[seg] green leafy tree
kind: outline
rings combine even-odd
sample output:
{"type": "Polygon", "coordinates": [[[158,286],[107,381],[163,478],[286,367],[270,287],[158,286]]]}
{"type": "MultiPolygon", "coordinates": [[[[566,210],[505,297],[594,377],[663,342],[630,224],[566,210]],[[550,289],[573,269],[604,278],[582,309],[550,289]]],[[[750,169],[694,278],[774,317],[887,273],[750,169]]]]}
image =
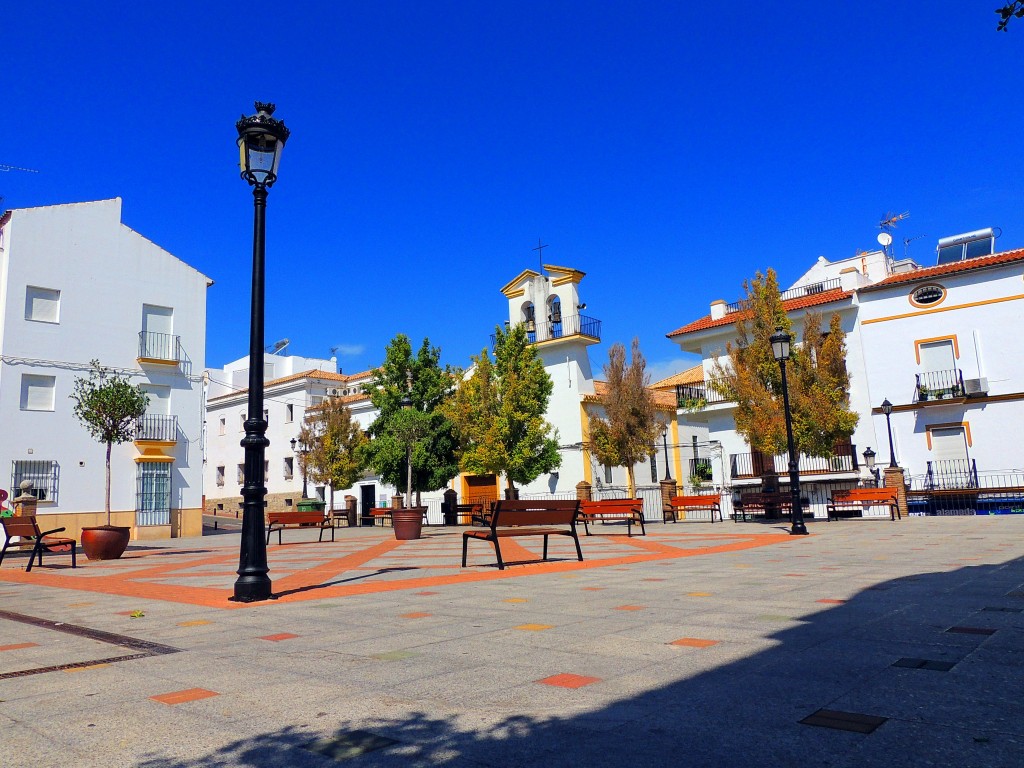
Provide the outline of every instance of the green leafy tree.
{"type": "Polygon", "coordinates": [[[307,413],[299,438],[307,450],[300,458],[300,467],[314,482],[330,485],[330,508],[334,509],[334,492],[336,488],[348,488],[354,485],[361,476],[365,466],[365,451],[369,441],[359,424],[353,418],[350,410],[341,398],[332,397],[316,408],[307,413]]]}
{"type": "Polygon", "coordinates": [[[145,413],[148,403],[148,396],[140,386],[131,384],[128,378],[103,367],[95,359],[91,361],[92,369],[88,377],[75,378],[73,393],[69,396],[74,402],[73,412],[94,439],[106,446],[105,468],[105,509],[108,527],[110,523],[111,452],[113,444],[120,444],[133,440],[138,421],[145,413]]]}
{"type": "Polygon", "coordinates": [[[442,411],[442,406],[452,394],[458,373],[450,367],[440,365],[440,348],[432,347],[426,337],[414,356],[409,338],[403,334],[399,334],[387,344],[384,363],[376,370],[373,380],[363,387],[379,414],[369,428],[371,440],[365,449],[365,460],[385,481],[405,493],[407,484],[407,446],[413,441],[412,462],[412,490],[416,492],[418,505],[420,493],[441,489],[458,474],[457,441],[453,425],[442,411]],[[410,410],[403,409],[402,400],[408,394],[412,404],[410,410]]]}
{"type": "Polygon", "coordinates": [[[609,362],[604,367],[607,389],[603,402],[605,417],[590,416],[591,451],[604,466],[624,466],[627,472],[629,497],[634,497],[636,488],[634,472],[634,465],[649,456],[656,440],[665,428],[665,423],[659,416],[655,407],[653,395],[649,388],[650,378],[646,371],[646,361],[640,349],[638,339],[634,337],[631,347],[631,363],[627,366],[625,347],[620,343],[614,344],[609,351],[609,362]]]}
{"type": "Polygon", "coordinates": [[[1015,0],[999,8],[995,11],[1000,17],[997,27],[997,31],[1006,31],[1009,23],[1012,18],[1020,18],[1024,17],[1024,0],[1015,0]]]}
{"type": "MultiPolygon", "coordinates": [[[[773,356],[770,338],[778,326],[792,335],[792,324],[782,304],[776,273],[769,269],[766,275],[758,273],[753,280],[743,284],[746,294],[736,324],[737,340],[727,345],[728,367],[716,362],[714,388],[737,404],[734,416],[737,431],[744,436],[752,448],[770,456],[787,451],[787,442],[780,366],[773,356]]],[[[802,344],[793,343],[786,368],[795,448],[798,453],[821,457],[831,456],[837,442],[850,439],[859,418],[849,407],[849,376],[846,366],[845,336],[838,313],[831,315],[828,334],[822,334],[820,313],[807,312],[804,318],[802,344]]]]}
{"type": "Polygon", "coordinates": [[[486,349],[472,359],[474,365],[472,375],[462,381],[446,410],[460,437],[462,448],[460,468],[468,473],[505,475],[507,488],[531,482],[541,474],[556,469],[562,460],[558,451],[557,431],[544,419],[553,385],[534,347],[529,342],[525,328],[520,324],[506,331],[499,326],[496,330],[496,342],[493,362],[486,349]]]}

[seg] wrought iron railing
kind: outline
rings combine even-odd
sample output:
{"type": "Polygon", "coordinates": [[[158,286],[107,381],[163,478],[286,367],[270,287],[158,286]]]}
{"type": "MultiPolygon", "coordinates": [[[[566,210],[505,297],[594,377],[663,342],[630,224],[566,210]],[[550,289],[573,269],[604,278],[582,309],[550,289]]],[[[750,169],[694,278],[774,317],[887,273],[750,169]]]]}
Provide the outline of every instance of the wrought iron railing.
{"type": "Polygon", "coordinates": [[[926,372],[916,374],[915,388],[913,402],[958,398],[965,396],[962,372],[958,369],[926,372]]]}
{"type": "Polygon", "coordinates": [[[708,405],[729,402],[729,398],[721,394],[714,382],[700,383],[676,385],[677,408],[694,411],[699,410],[708,405]]]}
{"type": "Polygon", "coordinates": [[[33,486],[27,492],[39,501],[58,502],[60,468],[58,462],[47,460],[13,460],[12,465],[11,485],[9,492],[10,500],[21,494],[20,483],[26,480],[30,481],[33,486]]]}
{"type": "Polygon", "coordinates": [[[139,358],[172,362],[179,362],[182,358],[181,352],[180,337],[176,335],[142,331],[139,335],[139,358]]]}
{"type": "MultiPolygon", "coordinates": [[[[849,443],[836,445],[832,455],[825,457],[816,457],[800,454],[798,466],[800,475],[807,475],[841,473],[860,471],[855,446],[849,443]]],[[[781,475],[789,472],[789,458],[787,454],[781,454],[771,457],[755,453],[730,454],[730,471],[732,479],[738,479],[758,477],[770,471],[781,475]]]]}
{"type": "Polygon", "coordinates": [[[979,487],[979,480],[975,459],[928,460],[923,485],[924,490],[943,489],[967,489],[979,487]]]}
{"type": "MultiPolygon", "coordinates": [[[[529,343],[551,339],[555,339],[577,335],[583,335],[599,339],[601,338],[602,322],[597,319],[581,315],[573,315],[569,316],[562,316],[559,321],[525,321],[525,327],[529,343]]],[[[496,335],[491,333],[490,338],[492,349],[496,343],[496,335]]],[[[506,330],[510,327],[506,322],[506,330]]]]}
{"type": "Polygon", "coordinates": [[[177,417],[173,415],[146,414],[138,420],[135,435],[136,440],[177,441],[177,417]]]}
{"type": "MultiPolygon", "coordinates": [[[[841,278],[834,278],[828,280],[792,288],[780,294],[780,300],[785,301],[791,299],[826,292],[824,291],[833,290],[841,287],[841,278]]],[[[744,301],[740,300],[726,305],[726,309],[727,313],[732,313],[740,311],[743,307],[744,301]]]]}
{"type": "Polygon", "coordinates": [[[713,475],[712,458],[689,458],[689,477],[699,479],[701,483],[710,482],[713,475]]]}

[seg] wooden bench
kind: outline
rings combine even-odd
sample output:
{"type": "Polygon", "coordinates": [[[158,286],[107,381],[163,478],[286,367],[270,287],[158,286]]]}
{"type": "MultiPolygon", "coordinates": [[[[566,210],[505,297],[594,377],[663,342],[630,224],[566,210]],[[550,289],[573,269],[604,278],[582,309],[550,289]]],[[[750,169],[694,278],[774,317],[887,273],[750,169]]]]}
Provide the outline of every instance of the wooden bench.
{"type": "Polygon", "coordinates": [[[330,530],[332,543],[334,539],[334,527],[330,519],[326,517],[319,511],[289,511],[285,512],[267,512],[267,544],[269,544],[272,531],[278,532],[279,546],[281,542],[281,531],[286,528],[305,527],[318,527],[320,531],[318,542],[322,540],[324,530],[330,530]]]}
{"type": "Polygon", "coordinates": [[[597,501],[582,501],[577,519],[583,522],[586,535],[590,535],[589,526],[590,522],[625,521],[627,525],[627,535],[632,536],[631,530],[634,523],[640,524],[641,535],[645,535],[643,512],[643,503],[641,499],[610,499],[597,501]]]}
{"type": "Polygon", "coordinates": [[[788,493],[774,492],[776,493],[752,493],[742,494],[740,500],[740,508],[734,511],[733,521],[738,523],[741,515],[744,522],[755,514],[759,514],[767,518],[769,509],[774,509],[780,516],[785,515],[790,517],[792,508],[792,496],[788,493]]]}
{"type": "Polygon", "coordinates": [[[71,561],[71,567],[76,568],[76,549],[77,541],[72,538],[52,536],[67,529],[62,527],[46,531],[40,531],[35,515],[23,515],[19,516],[0,518],[5,534],[6,540],[0,552],[0,564],[9,546],[27,548],[31,546],[32,550],[26,571],[31,571],[34,560],[38,557],[39,566],[43,565],[43,551],[55,552],[51,547],[70,547],[71,561]],[[12,537],[19,537],[19,542],[12,542],[12,537]]]}
{"type": "Polygon", "coordinates": [[[831,522],[833,518],[839,519],[840,515],[846,515],[850,516],[859,515],[863,517],[866,510],[873,506],[888,506],[891,520],[902,519],[898,506],[897,491],[892,488],[854,488],[846,490],[834,492],[827,506],[828,521],[831,522]]]}
{"type": "Polygon", "coordinates": [[[688,516],[689,512],[709,512],[710,520],[714,524],[716,512],[719,521],[723,521],[719,499],[717,495],[682,495],[670,498],[670,505],[668,509],[663,510],[663,522],[667,523],[670,519],[674,522],[681,520],[699,520],[700,518],[688,516]]]}
{"type": "Polygon", "coordinates": [[[456,504],[456,523],[460,525],[487,525],[484,515],[484,503],[473,503],[471,504],[456,504]]]}
{"type": "Polygon", "coordinates": [[[503,570],[505,566],[500,549],[500,539],[505,538],[527,536],[543,536],[543,560],[548,560],[548,538],[553,535],[569,536],[573,539],[579,561],[583,558],[575,525],[580,505],[579,500],[540,500],[520,501],[498,500],[492,511],[487,529],[466,531],[463,536],[462,567],[466,567],[468,540],[475,539],[491,542],[494,547],[498,568],[503,570]]]}

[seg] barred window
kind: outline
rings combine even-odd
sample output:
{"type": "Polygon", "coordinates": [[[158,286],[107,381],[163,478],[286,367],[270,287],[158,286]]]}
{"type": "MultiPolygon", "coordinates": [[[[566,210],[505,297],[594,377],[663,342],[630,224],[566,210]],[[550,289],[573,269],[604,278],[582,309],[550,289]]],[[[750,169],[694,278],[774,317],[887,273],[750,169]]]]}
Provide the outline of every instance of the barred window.
{"type": "Polygon", "coordinates": [[[216,467],[216,486],[224,486],[225,482],[225,465],[220,465],[216,467]]]}
{"type": "Polygon", "coordinates": [[[658,477],[657,454],[653,452],[650,455],[650,460],[651,482],[654,483],[658,483],[658,477]]]}
{"type": "Polygon", "coordinates": [[[18,496],[21,492],[19,487],[22,481],[29,480],[32,484],[32,488],[28,492],[41,502],[51,502],[55,504],[58,500],[59,478],[59,466],[56,461],[38,460],[15,460],[12,467],[11,498],[18,496]]]}

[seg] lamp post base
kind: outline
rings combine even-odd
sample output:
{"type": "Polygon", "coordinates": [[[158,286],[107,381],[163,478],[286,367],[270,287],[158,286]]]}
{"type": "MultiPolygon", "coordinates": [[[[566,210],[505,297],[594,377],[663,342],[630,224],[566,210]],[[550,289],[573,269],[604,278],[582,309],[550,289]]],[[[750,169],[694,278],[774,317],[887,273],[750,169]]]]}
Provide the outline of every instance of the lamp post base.
{"type": "Polygon", "coordinates": [[[272,593],[272,583],[268,576],[263,578],[253,577],[238,579],[234,586],[234,596],[228,599],[234,602],[247,603],[277,598],[272,593]]]}
{"type": "Polygon", "coordinates": [[[791,535],[809,535],[808,531],[805,524],[801,521],[799,522],[794,522],[789,533],[791,535]]]}

